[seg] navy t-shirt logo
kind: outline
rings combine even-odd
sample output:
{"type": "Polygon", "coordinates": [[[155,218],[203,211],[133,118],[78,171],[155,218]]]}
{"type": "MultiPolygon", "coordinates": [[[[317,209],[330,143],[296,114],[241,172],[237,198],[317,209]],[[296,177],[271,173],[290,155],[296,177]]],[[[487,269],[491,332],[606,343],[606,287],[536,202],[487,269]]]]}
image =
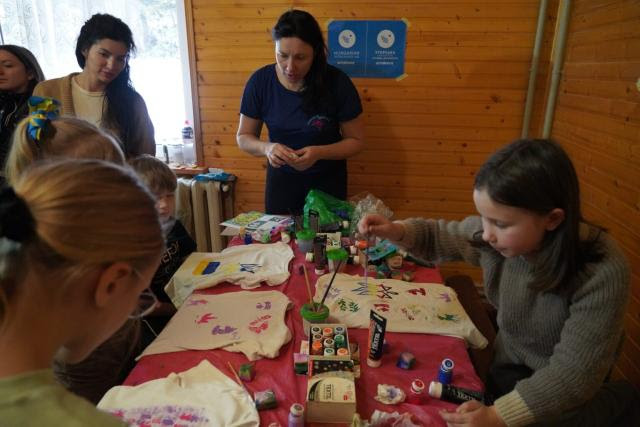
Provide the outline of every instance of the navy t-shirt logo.
{"type": "Polygon", "coordinates": [[[329,117],[321,115],[315,115],[308,120],[307,125],[311,127],[320,132],[322,132],[325,128],[331,121],[329,117]]]}

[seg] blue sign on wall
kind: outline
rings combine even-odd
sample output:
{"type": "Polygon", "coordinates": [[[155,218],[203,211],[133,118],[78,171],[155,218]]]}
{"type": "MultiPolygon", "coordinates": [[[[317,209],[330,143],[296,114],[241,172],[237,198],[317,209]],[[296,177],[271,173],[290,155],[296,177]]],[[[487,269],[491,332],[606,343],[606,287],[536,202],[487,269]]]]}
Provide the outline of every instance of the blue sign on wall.
{"type": "Polygon", "coordinates": [[[329,24],[328,37],[329,63],[341,69],[352,77],[389,78],[394,78],[404,74],[404,65],[407,24],[403,21],[333,21],[329,24]]]}

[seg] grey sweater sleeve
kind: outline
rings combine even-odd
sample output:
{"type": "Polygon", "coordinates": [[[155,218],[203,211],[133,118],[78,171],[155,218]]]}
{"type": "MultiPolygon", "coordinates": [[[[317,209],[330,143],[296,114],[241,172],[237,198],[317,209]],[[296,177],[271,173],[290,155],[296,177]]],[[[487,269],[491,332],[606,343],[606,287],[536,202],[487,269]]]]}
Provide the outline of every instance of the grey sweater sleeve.
{"type": "Polygon", "coordinates": [[[470,242],[474,234],[481,229],[481,221],[479,217],[472,216],[460,221],[451,221],[416,218],[411,218],[400,222],[405,226],[405,232],[401,241],[395,243],[405,248],[414,255],[423,259],[434,262],[457,261],[465,261],[474,265],[479,265],[480,250],[471,246],[470,242]]]}
{"type": "MultiPolygon", "coordinates": [[[[568,301],[570,313],[562,328],[560,340],[553,347],[553,352],[546,366],[537,370],[532,376],[517,383],[514,391],[496,400],[496,409],[507,425],[523,425],[534,421],[542,422],[582,404],[592,398],[601,386],[609,370],[615,361],[623,331],[623,321],[629,289],[629,270],[624,258],[611,241],[607,243],[607,256],[602,261],[588,266],[578,279],[583,281],[568,301]]],[[[544,319],[538,319],[537,327],[544,327],[544,319]]],[[[535,324],[535,319],[523,320],[524,323],[535,324]]]]}

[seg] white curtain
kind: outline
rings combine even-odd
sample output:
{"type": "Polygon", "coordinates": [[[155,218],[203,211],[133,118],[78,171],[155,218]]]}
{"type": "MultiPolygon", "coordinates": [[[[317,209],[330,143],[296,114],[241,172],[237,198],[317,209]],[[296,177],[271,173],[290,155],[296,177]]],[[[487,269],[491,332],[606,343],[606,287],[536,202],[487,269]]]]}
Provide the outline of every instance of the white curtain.
{"type": "Polygon", "coordinates": [[[180,131],[186,117],[182,80],[187,73],[182,70],[178,37],[176,2],[171,0],[0,0],[0,23],[5,44],[13,44],[23,46],[31,50],[40,64],[47,80],[80,71],[75,54],[75,48],[80,29],[86,20],[96,13],[107,13],[119,18],[127,24],[132,31],[137,52],[130,60],[132,81],[136,89],[144,97],[156,131],[156,143],[161,144],[174,142],[180,138],[180,131]]]}
{"type": "Polygon", "coordinates": [[[134,35],[134,40],[139,47],[140,52],[144,52],[143,38],[144,30],[142,24],[140,3],[135,0],[54,0],[2,0],[0,8],[0,17],[4,39],[4,43],[20,45],[29,48],[36,57],[45,72],[46,78],[58,77],[79,69],[75,55],[75,45],[81,27],[86,20],[95,13],[109,13],[123,20],[131,29],[134,35]]]}

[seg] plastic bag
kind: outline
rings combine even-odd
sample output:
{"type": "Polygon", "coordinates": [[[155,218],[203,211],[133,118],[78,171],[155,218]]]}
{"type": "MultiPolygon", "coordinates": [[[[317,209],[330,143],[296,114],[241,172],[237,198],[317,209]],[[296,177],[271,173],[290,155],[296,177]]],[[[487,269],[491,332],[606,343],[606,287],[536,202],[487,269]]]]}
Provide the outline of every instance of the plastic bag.
{"type": "Polygon", "coordinates": [[[305,198],[304,213],[304,227],[309,229],[309,211],[312,210],[318,212],[318,221],[321,231],[325,232],[339,231],[342,227],[343,220],[350,220],[352,216],[354,208],[349,202],[338,199],[320,190],[311,189],[305,198]]]}
{"type": "Polygon", "coordinates": [[[390,219],[393,215],[393,211],[389,208],[379,199],[372,194],[367,192],[360,193],[350,199],[351,203],[355,206],[351,219],[350,228],[350,234],[353,235],[357,232],[357,226],[361,218],[368,214],[379,214],[390,219]]]}

